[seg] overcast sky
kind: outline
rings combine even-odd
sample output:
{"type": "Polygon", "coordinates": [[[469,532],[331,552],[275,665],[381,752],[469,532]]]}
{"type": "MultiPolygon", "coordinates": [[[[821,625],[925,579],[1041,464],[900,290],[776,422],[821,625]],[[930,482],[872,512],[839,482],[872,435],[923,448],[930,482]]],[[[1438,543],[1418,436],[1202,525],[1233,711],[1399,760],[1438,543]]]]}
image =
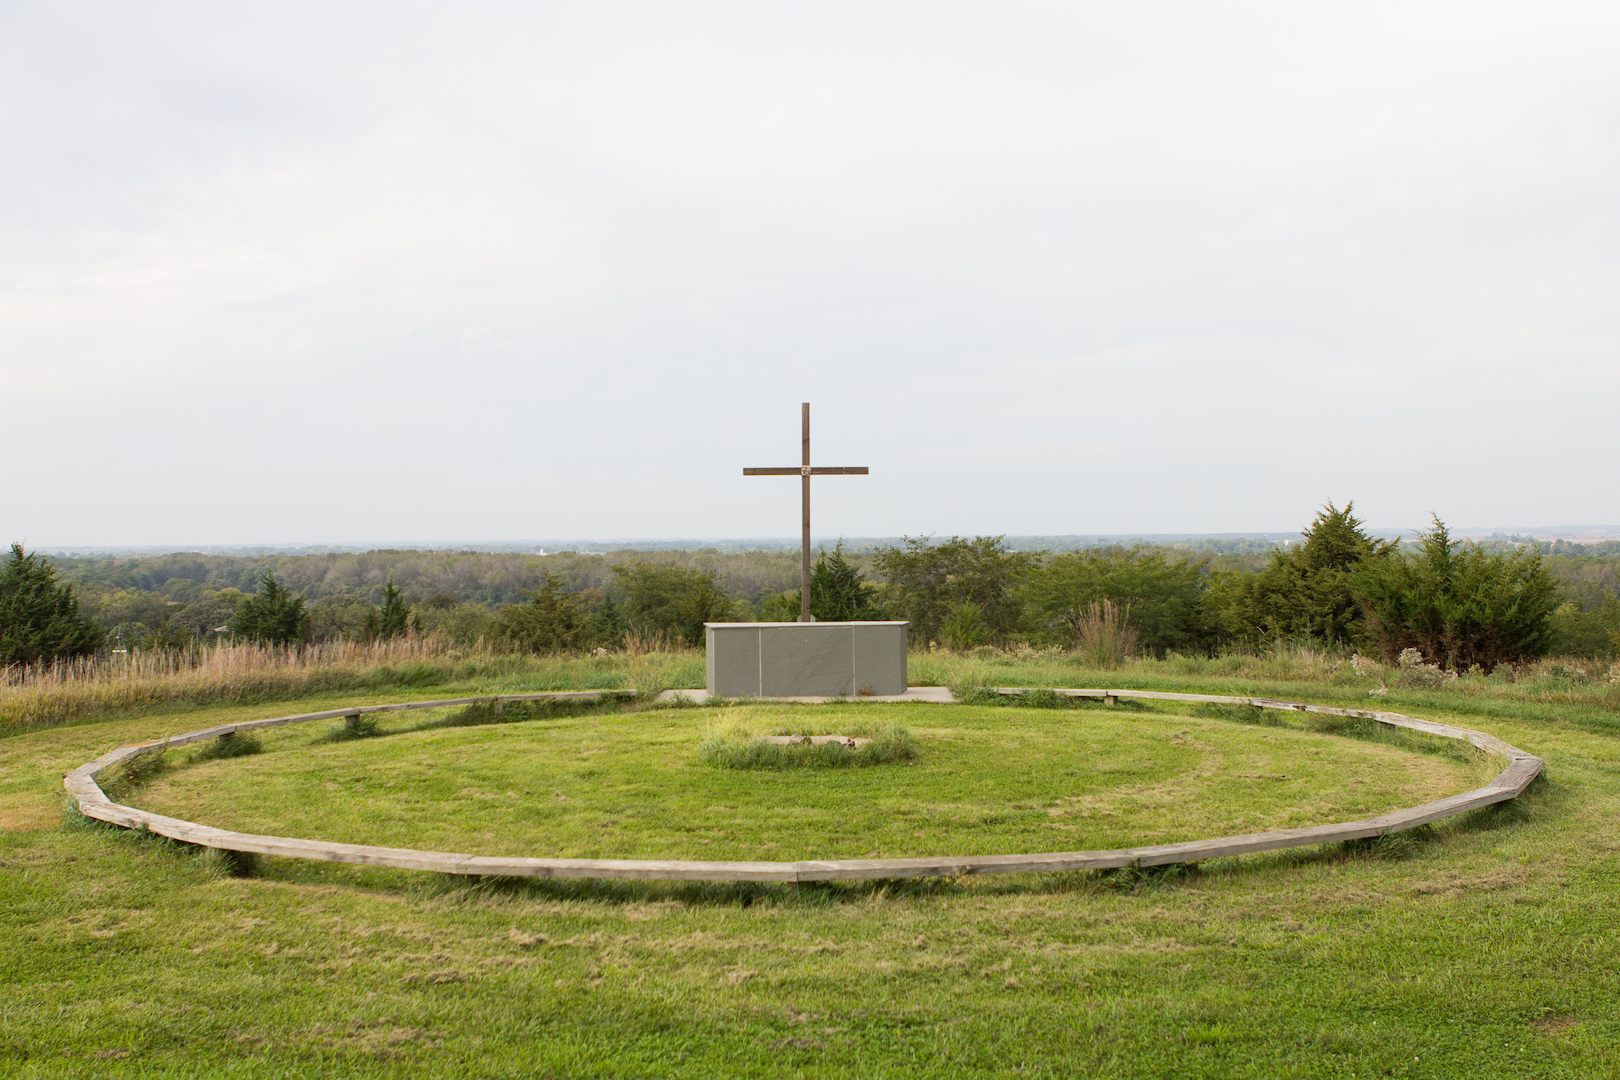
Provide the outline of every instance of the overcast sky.
{"type": "Polygon", "coordinates": [[[742,466],[797,464],[799,402],[812,401],[817,463],[871,466],[871,476],[816,482],[817,535],[1296,531],[1322,502],[1352,500],[1372,525],[1422,524],[1431,510],[1456,526],[1620,523],[1620,6],[1612,4],[435,4],[34,4],[0,3],[0,421],[7,465],[0,538],[38,545],[341,542],[568,537],[792,536],[799,525],[795,480],[741,477],[742,466]]]}

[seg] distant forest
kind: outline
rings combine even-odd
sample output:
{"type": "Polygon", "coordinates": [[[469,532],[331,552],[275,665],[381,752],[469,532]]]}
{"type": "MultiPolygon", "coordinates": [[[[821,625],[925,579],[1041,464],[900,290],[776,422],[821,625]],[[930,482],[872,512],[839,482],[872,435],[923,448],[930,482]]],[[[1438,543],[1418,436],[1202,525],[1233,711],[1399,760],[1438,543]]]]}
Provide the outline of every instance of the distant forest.
{"type": "MultiPolygon", "coordinates": [[[[467,551],[382,550],[359,553],[224,555],[183,554],[49,558],[59,581],[73,585],[85,614],[105,631],[107,648],[147,647],[155,637],[209,642],[224,634],[243,602],[259,593],[267,576],[303,603],[309,640],[365,637],[374,628],[391,582],[416,627],[466,641],[512,634],[519,605],[566,603],[587,628],[595,618],[598,638],[608,643],[634,622],[635,603],[645,614],[695,582],[709,581],[716,597],[704,600],[706,616],[743,620],[792,618],[798,606],[799,552],[792,550],[725,551],[712,549],[538,554],[467,551]]],[[[1150,651],[1212,649],[1235,640],[1281,635],[1295,624],[1246,614],[1244,590],[1265,589],[1266,573],[1280,574],[1276,560],[1301,544],[1223,540],[1058,552],[1021,549],[1005,538],[951,539],[967,563],[938,568],[940,578],[964,583],[974,574],[1001,575],[1000,585],[929,586],[917,560],[928,547],[865,547],[843,552],[836,569],[861,587],[865,614],[913,618],[915,635],[949,644],[1062,641],[1084,604],[1130,591],[1131,616],[1150,651]],[[938,593],[937,612],[918,598],[931,588],[938,593]]],[[[1620,614],[1620,543],[1538,543],[1527,537],[1498,537],[1469,547],[1501,558],[1535,551],[1558,592],[1552,635],[1543,651],[1592,656],[1614,655],[1620,614]]],[[[1334,631],[1300,622],[1303,636],[1333,636],[1334,631]]],[[[1420,545],[1408,541],[1391,550],[1415,553],[1420,545]]]]}

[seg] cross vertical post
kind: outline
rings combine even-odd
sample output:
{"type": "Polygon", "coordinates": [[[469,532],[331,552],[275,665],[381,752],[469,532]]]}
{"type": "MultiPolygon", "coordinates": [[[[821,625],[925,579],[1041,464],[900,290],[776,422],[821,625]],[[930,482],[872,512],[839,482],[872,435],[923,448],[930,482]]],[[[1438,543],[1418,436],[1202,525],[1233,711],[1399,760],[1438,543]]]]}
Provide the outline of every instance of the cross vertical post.
{"type": "Polygon", "coordinates": [[[869,475],[869,467],[812,467],[810,453],[810,404],[802,403],[802,459],[800,467],[743,468],[744,476],[769,475],[797,475],[801,477],[802,491],[802,555],[801,578],[801,611],[799,621],[806,623],[813,621],[810,610],[811,578],[812,574],[811,557],[810,495],[811,477],[815,475],[869,475]]]}
{"type": "Polygon", "coordinates": [[[801,474],[802,496],[802,544],[801,607],[800,622],[807,623],[812,621],[810,609],[811,553],[810,506],[811,492],[810,488],[811,468],[810,443],[810,403],[802,403],[802,470],[801,474]]]}

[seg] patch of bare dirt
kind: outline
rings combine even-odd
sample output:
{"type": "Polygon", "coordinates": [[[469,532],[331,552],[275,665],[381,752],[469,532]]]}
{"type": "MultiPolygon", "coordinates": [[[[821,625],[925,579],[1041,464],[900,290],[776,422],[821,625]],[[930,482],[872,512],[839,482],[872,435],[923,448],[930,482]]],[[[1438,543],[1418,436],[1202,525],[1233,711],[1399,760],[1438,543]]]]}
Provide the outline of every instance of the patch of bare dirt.
{"type": "Polygon", "coordinates": [[[1471,891],[1501,891],[1522,886],[1526,873],[1507,871],[1482,875],[1473,875],[1453,873],[1413,884],[1408,891],[1413,895],[1436,895],[1455,897],[1471,891]]]}
{"type": "Polygon", "coordinates": [[[10,832],[33,831],[51,827],[59,822],[61,818],[60,808],[47,801],[41,800],[36,803],[27,803],[0,808],[0,832],[10,832]]]}
{"type": "Polygon", "coordinates": [[[1539,1034],[1549,1036],[1555,1036],[1567,1034],[1573,1029],[1579,1026],[1580,1021],[1574,1017],[1564,1016],[1549,1017],[1534,1021],[1531,1026],[1539,1034]]]}

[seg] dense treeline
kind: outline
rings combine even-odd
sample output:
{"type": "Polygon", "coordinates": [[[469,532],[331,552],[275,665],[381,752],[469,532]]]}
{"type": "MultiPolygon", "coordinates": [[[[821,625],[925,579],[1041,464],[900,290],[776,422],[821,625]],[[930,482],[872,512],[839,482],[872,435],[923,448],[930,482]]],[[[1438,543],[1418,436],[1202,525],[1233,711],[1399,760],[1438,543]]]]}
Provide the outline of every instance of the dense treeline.
{"type": "Polygon", "coordinates": [[[624,551],[601,555],[569,553],[541,556],[532,554],[387,550],[358,554],[240,557],[187,554],[51,561],[63,581],[75,584],[88,614],[106,631],[110,648],[140,646],[157,637],[206,642],[231,631],[238,608],[263,589],[267,578],[304,602],[305,634],[313,640],[366,637],[377,632],[368,624],[379,617],[391,585],[401,593],[418,628],[444,630],[459,641],[492,635],[497,614],[506,606],[527,602],[548,573],[592,615],[608,595],[622,590],[620,568],[647,566],[683,572],[682,581],[704,578],[737,603],[736,617],[751,618],[764,602],[799,583],[797,552],[624,551]]]}
{"type": "MultiPolygon", "coordinates": [[[[1001,537],[902,538],[901,542],[851,554],[841,544],[818,555],[810,604],[818,619],[905,618],[915,639],[958,649],[1018,643],[1078,649],[1101,659],[1133,654],[1201,653],[1287,641],[1313,641],[1395,659],[1410,649],[1449,669],[1485,668],[1550,653],[1610,657],[1620,645],[1620,559],[1586,546],[1507,542],[1457,543],[1438,520],[1429,532],[1399,544],[1370,537],[1351,509],[1327,505],[1298,542],[1270,550],[1194,550],[1185,545],[1049,552],[1018,550],[1001,537]]],[[[179,555],[47,560],[15,548],[6,570],[19,584],[0,596],[7,664],[104,648],[177,648],[230,637],[284,644],[438,631],[459,642],[500,641],[534,652],[622,647],[628,635],[644,642],[701,643],[703,621],[796,619],[800,609],[798,552],[622,551],[604,555],[402,551],[263,557],[179,555]],[[54,629],[23,632],[25,604],[50,615],[54,629]]]]}

